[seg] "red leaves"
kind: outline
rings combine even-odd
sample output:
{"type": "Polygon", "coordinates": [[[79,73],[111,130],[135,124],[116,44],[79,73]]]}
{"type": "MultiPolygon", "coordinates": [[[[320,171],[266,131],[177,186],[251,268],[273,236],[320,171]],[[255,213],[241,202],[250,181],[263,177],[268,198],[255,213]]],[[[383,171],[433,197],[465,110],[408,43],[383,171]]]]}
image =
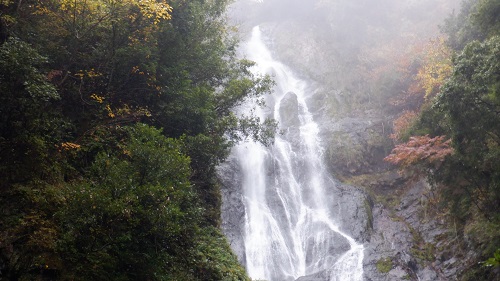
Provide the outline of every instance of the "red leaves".
{"type": "Polygon", "coordinates": [[[385,161],[405,167],[412,165],[421,163],[436,164],[443,161],[445,157],[453,153],[453,149],[450,145],[451,139],[445,140],[445,136],[438,136],[431,139],[428,134],[424,136],[418,136],[410,137],[410,140],[406,143],[396,145],[391,154],[384,158],[385,161]]]}

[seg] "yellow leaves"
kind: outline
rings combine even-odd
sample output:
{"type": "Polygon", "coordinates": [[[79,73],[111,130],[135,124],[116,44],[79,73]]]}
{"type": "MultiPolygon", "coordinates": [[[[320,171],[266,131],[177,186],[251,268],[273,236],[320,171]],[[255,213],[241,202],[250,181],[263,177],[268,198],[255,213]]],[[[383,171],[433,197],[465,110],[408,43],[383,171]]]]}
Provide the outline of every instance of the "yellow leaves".
{"type": "Polygon", "coordinates": [[[103,75],[102,73],[98,72],[95,71],[93,67],[91,70],[86,72],[87,76],[87,77],[91,78],[98,77],[103,75]]]}
{"type": "Polygon", "coordinates": [[[11,5],[14,1],[15,0],[0,0],[0,5],[7,6],[11,5]]]}
{"type": "Polygon", "coordinates": [[[420,85],[425,91],[425,98],[427,99],[436,94],[439,88],[452,73],[451,52],[448,47],[445,46],[444,38],[438,38],[435,40],[430,41],[425,48],[424,52],[423,65],[419,70],[416,79],[420,85]]]}
{"type": "Polygon", "coordinates": [[[40,5],[36,5],[36,9],[33,13],[36,15],[48,15],[52,13],[52,12],[48,7],[40,5]]]}
{"type": "Polygon", "coordinates": [[[105,106],[107,113],[108,117],[113,118],[115,117],[115,115],[112,110],[109,104],[107,106],[106,104],[106,108],[105,106]]]}
{"type": "MultiPolygon", "coordinates": [[[[146,82],[148,87],[157,91],[160,92],[162,88],[160,85],[158,85],[157,81],[154,75],[150,75],[152,74],[150,72],[146,72],[140,69],[139,66],[133,66],[130,72],[132,74],[143,75],[147,77],[147,81],[146,82]]],[[[150,55],[145,56],[148,58],[149,56],[150,55]]]]}
{"type": "Polygon", "coordinates": [[[161,20],[167,20],[171,19],[172,7],[165,2],[166,1],[161,1],[157,2],[156,0],[139,0],[137,4],[142,14],[148,19],[152,19],[154,24],[158,24],[161,20]]]}
{"type": "Polygon", "coordinates": [[[79,70],[75,75],[75,76],[80,78],[81,79],[86,78],[84,77],[90,78],[94,78],[103,76],[103,74],[99,72],[95,71],[95,69],[93,68],[89,70],[79,70]]]}
{"type": "Polygon", "coordinates": [[[105,98],[94,93],[94,94],[91,95],[90,98],[101,104],[102,104],[105,98]]]}
{"type": "Polygon", "coordinates": [[[137,111],[138,114],[143,116],[150,117],[152,116],[151,112],[146,108],[139,108],[137,111]]]}
{"type": "Polygon", "coordinates": [[[164,0],[160,1],[154,0],[129,0],[123,2],[132,6],[136,6],[139,10],[140,14],[128,14],[127,18],[132,21],[136,21],[139,15],[147,19],[152,20],[155,26],[163,20],[170,20],[171,18],[172,7],[164,0]]]}
{"type": "Polygon", "coordinates": [[[111,6],[108,1],[104,0],[87,0],[83,1],[67,0],[59,0],[58,12],[63,12],[67,16],[73,19],[77,18],[84,18],[101,20],[108,17],[111,12],[111,6]]]}
{"type": "Polygon", "coordinates": [[[1,15],[0,14],[0,18],[1,22],[7,26],[10,26],[14,25],[17,21],[13,16],[5,14],[1,15]]]}
{"type": "Polygon", "coordinates": [[[135,108],[131,108],[127,105],[124,105],[123,107],[116,110],[116,114],[120,116],[127,116],[130,118],[139,118],[144,116],[147,117],[151,117],[152,115],[148,108],[141,107],[135,108]]]}
{"type": "Polygon", "coordinates": [[[78,144],[70,142],[65,142],[60,145],[59,150],[60,152],[64,150],[65,151],[73,150],[77,150],[81,148],[82,147],[78,144]]]}
{"type": "Polygon", "coordinates": [[[61,1],[60,10],[61,10],[66,12],[70,10],[70,9],[73,10],[76,8],[76,1],[63,1],[65,0],[61,1]]]}
{"type": "MultiPolygon", "coordinates": [[[[89,39],[94,30],[110,29],[121,22],[133,23],[138,30],[142,30],[147,26],[156,26],[162,21],[171,19],[172,7],[164,0],[122,0],[118,1],[114,0],[72,0],[44,1],[38,0],[34,7],[33,14],[45,16],[46,27],[49,27],[54,34],[75,36],[79,39],[86,37],[89,39]]],[[[0,0],[0,4],[12,4],[13,0],[0,0]]]]}
{"type": "MultiPolygon", "coordinates": [[[[138,66],[133,66],[131,70],[131,74],[146,75],[150,77],[150,73],[149,72],[145,72],[141,70],[140,69],[138,66]]],[[[150,55],[146,56],[147,57],[150,55]]]]}
{"type": "Polygon", "coordinates": [[[120,121],[129,122],[133,120],[137,120],[142,117],[151,117],[152,115],[150,111],[146,108],[142,107],[130,107],[129,105],[125,104],[120,107],[116,108],[115,107],[113,111],[110,105],[106,105],[105,107],[108,117],[112,118],[116,118],[120,120],[120,121]]]}

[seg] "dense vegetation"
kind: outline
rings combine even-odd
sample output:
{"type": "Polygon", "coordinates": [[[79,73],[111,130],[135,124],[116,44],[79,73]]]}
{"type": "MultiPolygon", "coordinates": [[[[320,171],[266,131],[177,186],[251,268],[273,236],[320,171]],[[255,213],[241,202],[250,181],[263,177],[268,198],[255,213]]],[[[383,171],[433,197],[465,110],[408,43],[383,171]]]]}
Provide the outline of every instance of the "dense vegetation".
{"type": "MultiPolygon", "coordinates": [[[[268,143],[274,129],[274,123],[251,116],[236,117],[230,111],[247,99],[257,99],[271,89],[271,81],[266,77],[257,77],[250,72],[251,62],[235,59],[236,43],[223,14],[230,0],[141,0],[0,0],[0,280],[247,280],[219,229],[220,196],[214,170],[233,143],[249,136],[268,143]]],[[[337,37],[329,37],[332,52],[346,53],[323,82],[345,87],[350,94],[348,104],[353,112],[372,106],[390,116],[397,115],[392,136],[397,148],[385,159],[403,167],[409,176],[426,177],[433,183],[432,198],[436,212],[452,221],[458,245],[454,253],[459,257],[473,247],[478,257],[468,258],[463,280],[494,280],[499,277],[500,246],[500,2],[496,0],[466,0],[459,12],[450,16],[442,27],[443,36],[428,41],[422,33],[430,28],[427,20],[400,26],[398,12],[417,14],[403,2],[392,0],[368,10],[360,1],[341,1],[343,9],[320,0],[322,12],[314,18],[318,26],[328,26],[337,37]]],[[[430,19],[443,9],[430,1],[423,8],[430,19]]],[[[312,13],[313,5],[305,5],[302,10],[312,13]]]]}
{"type": "Polygon", "coordinates": [[[460,12],[449,17],[442,29],[447,36],[447,40],[436,41],[426,48],[419,59],[407,61],[403,68],[409,75],[405,83],[407,91],[392,100],[394,105],[405,110],[395,122],[393,138],[398,144],[386,160],[400,165],[414,175],[424,176],[430,179],[434,185],[439,209],[450,216],[458,225],[464,248],[473,247],[478,255],[467,267],[466,274],[460,277],[464,280],[494,280],[499,277],[498,269],[500,253],[500,86],[500,2],[496,0],[480,0],[478,1],[465,1],[460,12]]]}
{"type": "Polygon", "coordinates": [[[181,0],[163,1],[144,0],[26,1],[1,0],[0,8],[0,279],[25,280],[247,280],[246,276],[219,230],[220,195],[215,176],[216,165],[224,158],[233,143],[249,136],[264,142],[269,140],[275,126],[272,121],[260,120],[253,116],[235,116],[230,110],[248,99],[256,99],[270,91],[271,83],[268,77],[257,77],[248,70],[253,63],[235,58],[236,43],[223,16],[228,1],[181,0]]]}

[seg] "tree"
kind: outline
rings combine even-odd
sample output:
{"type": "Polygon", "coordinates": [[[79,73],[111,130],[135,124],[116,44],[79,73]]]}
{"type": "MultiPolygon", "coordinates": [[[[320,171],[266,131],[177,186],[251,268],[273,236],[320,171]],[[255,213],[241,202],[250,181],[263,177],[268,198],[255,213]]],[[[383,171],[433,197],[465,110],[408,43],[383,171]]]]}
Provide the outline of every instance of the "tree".
{"type": "Polygon", "coordinates": [[[445,44],[444,38],[439,38],[430,41],[425,48],[422,66],[420,67],[416,76],[416,79],[425,92],[425,98],[429,99],[438,93],[440,87],[451,74],[452,69],[451,60],[451,51],[445,44]]]}
{"type": "Polygon", "coordinates": [[[500,190],[498,184],[500,162],[498,160],[500,149],[500,129],[498,125],[500,121],[500,97],[499,93],[500,69],[500,37],[493,37],[482,43],[475,41],[467,45],[461,54],[454,61],[455,68],[451,78],[444,86],[434,105],[436,109],[442,111],[447,118],[450,136],[453,141],[453,146],[463,166],[464,174],[472,178],[467,179],[474,189],[481,193],[478,199],[485,204],[484,209],[497,210],[500,205],[500,190]]]}
{"type": "Polygon", "coordinates": [[[500,2],[493,0],[480,0],[477,6],[477,10],[472,16],[472,21],[482,32],[488,36],[500,35],[500,2]]]}
{"type": "Polygon", "coordinates": [[[63,267],[58,268],[66,278],[82,280],[98,280],[119,279],[128,280],[147,279],[158,280],[176,272],[180,257],[192,247],[197,229],[197,219],[200,214],[189,180],[190,171],[189,158],[181,153],[179,142],[162,136],[160,131],[142,124],[138,124],[126,129],[127,136],[120,151],[111,151],[99,154],[91,168],[92,174],[89,180],[79,183],[67,185],[61,192],[62,205],[59,211],[55,214],[61,236],[58,242],[63,267]]]}
{"type": "Polygon", "coordinates": [[[24,1],[0,1],[0,66],[1,112],[0,167],[1,177],[0,204],[2,210],[0,218],[0,272],[11,279],[224,280],[247,280],[246,276],[220,232],[213,228],[219,225],[220,197],[216,176],[216,165],[226,157],[231,145],[248,137],[270,142],[276,123],[251,116],[238,118],[231,112],[234,107],[249,99],[258,101],[262,95],[270,91],[272,83],[269,77],[254,76],[249,70],[253,63],[236,59],[236,43],[223,15],[228,1],[186,1],[126,0],[49,1],[28,0],[24,1]]]}
{"type": "Polygon", "coordinates": [[[422,165],[425,167],[429,167],[435,168],[440,162],[444,161],[445,157],[453,153],[453,150],[450,146],[451,140],[445,140],[445,136],[440,136],[432,138],[427,135],[423,136],[418,136],[410,137],[409,141],[403,144],[396,145],[391,154],[383,159],[393,164],[397,164],[402,167],[407,168],[413,166],[422,165]]]}
{"type": "Polygon", "coordinates": [[[116,280],[247,280],[246,275],[227,245],[222,234],[213,228],[202,228],[202,216],[203,208],[189,180],[191,173],[189,158],[181,152],[182,146],[180,141],[163,137],[162,131],[140,123],[123,129],[124,135],[119,148],[100,153],[92,164],[88,175],[82,180],[55,186],[47,186],[42,194],[28,191],[33,200],[38,201],[36,211],[21,218],[22,224],[16,224],[6,233],[4,242],[11,252],[11,259],[3,260],[2,275],[12,279],[29,279],[116,280]]]}
{"type": "Polygon", "coordinates": [[[461,2],[461,10],[457,13],[452,13],[445,21],[441,28],[442,32],[448,36],[446,44],[452,49],[456,51],[460,51],[470,42],[474,40],[482,40],[486,37],[472,21],[472,16],[477,9],[478,0],[465,0],[461,2]]]}
{"type": "Polygon", "coordinates": [[[498,14],[499,2],[486,0],[463,1],[462,11],[449,17],[442,30],[448,34],[447,45],[457,53],[453,54],[440,42],[431,47],[424,58],[416,80],[428,95],[416,118],[410,113],[406,113],[396,120],[394,138],[405,143],[398,144],[386,160],[399,165],[409,171],[417,171],[420,176],[425,176],[439,194],[441,211],[453,217],[464,237],[464,247],[471,248],[477,253],[476,263],[469,266],[462,280],[497,280],[498,272],[480,264],[490,265],[494,263],[500,239],[498,230],[500,226],[500,133],[500,101],[499,97],[500,79],[500,39],[498,35],[498,14]]]}
{"type": "Polygon", "coordinates": [[[1,186],[16,183],[24,183],[36,178],[51,178],[51,165],[56,165],[51,159],[55,146],[62,136],[61,127],[63,123],[60,116],[56,113],[51,112],[54,104],[60,97],[54,86],[49,83],[40,68],[47,64],[47,59],[26,43],[16,38],[9,38],[4,44],[0,45],[0,101],[0,160],[2,164],[0,168],[0,173],[4,175],[1,186]]]}

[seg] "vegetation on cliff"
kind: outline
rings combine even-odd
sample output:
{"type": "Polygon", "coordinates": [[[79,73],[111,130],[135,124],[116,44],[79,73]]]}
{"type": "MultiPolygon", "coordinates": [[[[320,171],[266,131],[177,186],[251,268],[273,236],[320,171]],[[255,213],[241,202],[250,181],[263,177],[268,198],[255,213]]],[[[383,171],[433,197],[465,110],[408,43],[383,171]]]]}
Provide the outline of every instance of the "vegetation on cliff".
{"type": "Polygon", "coordinates": [[[250,136],[266,143],[274,130],[274,123],[251,116],[236,117],[230,110],[248,99],[255,99],[271,90],[271,79],[254,75],[248,70],[253,63],[235,58],[236,43],[224,18],[227,1],[156,1],[150,0],[24,1],[0,0],[0,279],[23,280],[247,280],[246,276],[219,230],[220,196],[215,176],[215,167],[226,155],[232,143],[250,136]]]}
{"type": "Polygon", "coordinates": [[[500,81],[500,41],[498,24],[500,20],[500,3],[494,0],[464,1],[460,13],[450,16],[443,27],[448,39],[439,49],[443,50],[437,54],[431,53],[431,69],[424,63],[414,73],[417,88],[410,84],[405,96],[401,95],[397,100],[400,104],[404,104],[406,109],[394,123],[394,132],[393,137],[398,144],[386,160],[399,165],[414,174],[422,175],[430,179],[438,196],[439,208],[459,223],[464,245],[472,246],[477,253],[476,263],[470,263],[462,278],[466,280],[492,280],[498,277],[498,269],[494,268],[495,254],[500,248],[500,121],[499,85],[500,81]],[[409,103],[408,94],[417,95],[417,102],[409,103]]]}

